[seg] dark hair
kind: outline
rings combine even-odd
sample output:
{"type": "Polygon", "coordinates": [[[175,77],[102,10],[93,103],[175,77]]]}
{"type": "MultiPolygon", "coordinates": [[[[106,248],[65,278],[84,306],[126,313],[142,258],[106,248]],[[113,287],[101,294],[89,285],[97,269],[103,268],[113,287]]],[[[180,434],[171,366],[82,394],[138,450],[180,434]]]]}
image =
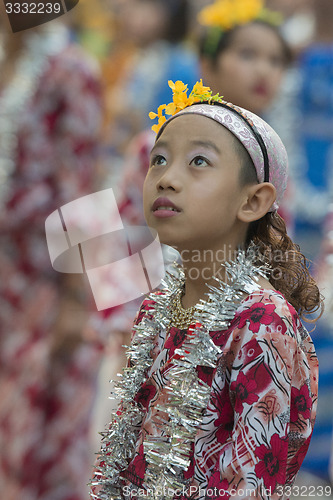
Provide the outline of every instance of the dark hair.
{"type": "Polygon", "coordinates": [[[168,14],[168,18],[166,31],[164,37],[168,41],[176,43],[181,41],[187,37],[189,29],[189,7],[188,0],[159,0],[166,10],[168,14]]]}
{"type": "MultiPolygon", "coordinates": [[[[301,252],[299,246],[294,243],[288,235],[284,219],[276,212],[268,212],[265,216],[249,225],[246,241],[246,248],[252,242],[257,246],[259,255],[263,257],[273,271],[269,277],[270,283],[283,294],[301,316],[308,321],[307,315],[318,311],[321,313],[323,309],[323,300],[316,282],[309,272],[309,264],[306,258],[301,252]]],[[[235,147],[241,161],[240,180],[241,185],[258,182],[255,167],[249,154],[241,142],[235,138],[235,147]]]]}
{"type": "Polygon", "coordinates": [[[292,61],[292,53],[290,48],[286,41],[283,37],[278,27],[263,20],[255,20],[244,25],[236,26],[229,30],[223,31],[218,28],[208,28],[199,41],[199,51],[200,57],[204,57],[211,60],[212,64],[216,65],[220,54],[222,53],[230,47],[233,41],[235,35],[243,26],[254,25],[258,25],[266,27],[272,30],[276,35],[280,41],[283,51],[285,66],[289,65],[292,61]]]}

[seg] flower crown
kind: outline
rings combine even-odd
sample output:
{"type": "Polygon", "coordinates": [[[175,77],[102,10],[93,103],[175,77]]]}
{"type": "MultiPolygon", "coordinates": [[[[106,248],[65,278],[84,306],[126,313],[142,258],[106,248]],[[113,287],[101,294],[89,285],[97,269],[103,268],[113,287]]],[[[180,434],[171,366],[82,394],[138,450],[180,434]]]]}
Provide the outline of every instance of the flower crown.
{"type": "Polygon", "coordinates": [[[199,12],[198,17],[199,22],[204,26],[218,28],[221,30],[229,30],[238,25],[242,25],[257,19],[263,20],[270,23],[270,24],[277,25],[281,24],[282,20],[281,14],[265,8],[263,0],[215,0],[214,3],[205,7],[199,12]]]}
{"type": "Polygon", "coordinates": [[[157,133],[160,129],[167,119],[166,115],[172,116],[187,107],[195,103],[207,101],[210,103],[217,102],[223,102],[223,97],[218,94],[212,95],[212,90],[207,86],[203,86],[202,79],[198,82],[196,82],[189,96],[187,96],[188,86],[181,81],[176,81],[174,84],[170,79],[168,82],[169,87],[173,90],[173,101],[168,104],[163,104],[158,107],[157,113],[151,112],[149,114],[149,118],[152,119],[158,118],[158,123],[152,126],[152,130],[157,133]]]}

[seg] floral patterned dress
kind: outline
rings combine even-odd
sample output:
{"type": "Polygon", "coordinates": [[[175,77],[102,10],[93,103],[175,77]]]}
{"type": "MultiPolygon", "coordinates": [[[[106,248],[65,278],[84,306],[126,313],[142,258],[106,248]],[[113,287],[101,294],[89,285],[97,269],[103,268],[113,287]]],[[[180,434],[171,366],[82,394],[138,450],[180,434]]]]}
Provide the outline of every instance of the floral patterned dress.
{"type": "MultiPolygon", "coordinates": [[[[56,347],[57,335],[55,327],[61,300],[66,301],[66,288],[62,283],[64,276],[52,269],[47,249],[44,226],[46,217],[58,207],[93,190],[96,149],[102,112],[101,91],[98,70],[93,62],[79,49],[67,43],[64,50],[49,57],[37,79],[33,94],[22,108],[17,135],[16,161],[5,206],[0,215],[1,240],[0,246],[0,498],[8,500],[85,500],[88,496],[86,485],[93,456],[88,442],[91,404],[94,395],[96,374],[101,355],[101,344],[73,336],[72,342],[64,337],[56,347]]],[[[76,323],[84,311],[84,305],[71,313],[76,323]]],[[[41,34],[40,44],[45,43],[41,34]]]]}
{"type": "MultiPolygon", "coordinates": [[[[191,464],[182,479],[189,489],[174,496],[178,499],[244,499],[251,498],[273,500],[288,498],[288,486],[292,484],[306,454],[313,430],[317,405],[318,363],[312,341],[293,307],[288,303],[280,292],[261,289],[250,294],[241,303],[228,329],[209,333],[214,343],[222,349],[216,369],[197,366],[198,378],[211,386],[210,400],[197,433],[191,456],[191,464]]],[[[145,410],[134,457],[125,471],[121,474],[124,492],[132,497],[145,487],[144,477],[147,464],[143,449],[143,441],[147,435],[159,437],[163,435],[158,407],[167,397],[167,387],[173,375],[173,359],[176,349],[181,347],[189,331],[171,327],[167,334],[158,334],[152,354],[152,363],[146,382],[142,385],[135,398],[145,410]]],[[[139,324],[145,317],[153,314],[154,301],[146,299],[143,303],[135,323],[139,324]]]]}

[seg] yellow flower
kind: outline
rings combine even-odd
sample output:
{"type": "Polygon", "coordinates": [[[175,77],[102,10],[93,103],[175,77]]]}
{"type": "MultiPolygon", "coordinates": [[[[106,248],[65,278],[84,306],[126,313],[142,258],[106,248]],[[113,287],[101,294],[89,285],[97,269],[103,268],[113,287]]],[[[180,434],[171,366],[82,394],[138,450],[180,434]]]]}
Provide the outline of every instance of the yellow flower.
{"type": "Polygon", "coordinates": [[[165,116],[161,116],[158,121],[158,124],[156,124],[152,126],[152,130],[157,133],[158,133],[158,132],[163,124],[165,123],[166,119],[166,117],[165,116]]]}
{"type": "Polygon", "coordinates": [[[150,113],[149,111],[149,118],[151,119],[155,119],[158,115],[155,113],[151,111],[150,113]]]}
{"type": "Polygon", "coordinates": [[[210,102],[217,102],[222,101],[222,97],[217,94],[213,96],[210,88],[203,85],[202,80],[201,80],[194,85],[189,97],[187,97],[187,85],[180,81],[175,82],[169,81],[169,85],[173,92],[173,101],[168,104],[163,104],[159,106],[157,113],[151,112],[150,111],[149,116],[152,120],[158,117],[158,123],[152,126],[152,131],[158,132],[167,119],[165,115],[174,115],[185,108],[197,102],[209,101],[210,102]]]}
{"type": "Polygon", "coordinates": [[[165,104],[161,104],[163,105],[160,105],[157,111],[157,114],[153,112],[150,112],[149,114],[149,118],[151,119],[155,119],[157,117],[162,117],[162,113],[163,111],[167,106],[165,104]]]}
{"type": "Polygon", "coordinates": [[[208,100],[211,96],[212,92],[210,88],[211,87],[204,86],[201,79],[200,81],[195,84],[190,95],[190,96],[194,97],[198,96],[202,98],[202,100],[208,100]]]}
{"type": "Polygon", "coordinates": [[[258,18],[264,6],[263,4],[263,0],[216,0],[214,3],[204,8],[199,12],[198,19],[201,24],[207,26],[213,26],[221,28],[223,30],[227,30],[233,28],[234,26],[244,24],[258,18]]]}
{"type": "Polygon", "coordinates": [[[196,102],[200,102],[200,97],[196,96],[196,97],[191,93],[188,99],[188,106],[189,106],[196,102]]]}
{"type": "Polygon", "coordinates": [[[166,107],[165,112],[165,113],[169,115],[174,115],[176,112],[176,106],[174,102],[169,103],[166,107]]]}
{"type": "Polygon", "coordinates": [[[172,89],[173,93],[183,92],[187,92],[187,85],[186,85],[181,81],[176,81],[174,84],[170,79],[168,82],[169,87],[172,89]]]}
{"type": "Polygon", "coordinates": [[[176,93],[173,98],[173,101],[177,109],[180,110],[184,109],[187,105],[188,107],[188,98],[186,93],[184,92],[180,92],[182,93],[176,93]]]}

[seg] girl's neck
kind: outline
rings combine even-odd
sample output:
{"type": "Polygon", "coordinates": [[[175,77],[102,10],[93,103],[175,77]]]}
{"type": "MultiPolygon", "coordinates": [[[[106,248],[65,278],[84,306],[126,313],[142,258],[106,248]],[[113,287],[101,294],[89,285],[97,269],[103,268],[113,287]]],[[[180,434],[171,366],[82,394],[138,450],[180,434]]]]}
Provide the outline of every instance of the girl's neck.
{"type": "MultiPolygon", "coordinates": [[[[230,246],[224,251],[218,251],[214,254],[208,250],[190,252],[189,250],[181,252],[185,277],[185,292],[182,298],[182,305],[185,310],[197,304],[202,299],[207,301],[207,293],[209,293],[209,287],[206,285],[217,286],[216,277],[224,283],[226,280],[225,262],[230,262],[235,260],[238,250],[230,246]],[[190,259],[191,252],[193,254],[190,259]]],[[[268,279],[260,276],[257,282],[261,288],[267,290],[275,290],[268,279]]]]}
{"type": "Polygon", "coordinates": [[[183,250],[181,253],[183,266],[185,277],[185,292],[182,299],[182,304],[185,309],[194,305],[200,301],[200,299],[206,300],[209,289],[207,285],[216,285],[215,277],[225,282],[226,277],[224,263],[235,259],[238,250],[230,245],[219,250],[215,251],[206,249],[204,250],[183,250]]]}

